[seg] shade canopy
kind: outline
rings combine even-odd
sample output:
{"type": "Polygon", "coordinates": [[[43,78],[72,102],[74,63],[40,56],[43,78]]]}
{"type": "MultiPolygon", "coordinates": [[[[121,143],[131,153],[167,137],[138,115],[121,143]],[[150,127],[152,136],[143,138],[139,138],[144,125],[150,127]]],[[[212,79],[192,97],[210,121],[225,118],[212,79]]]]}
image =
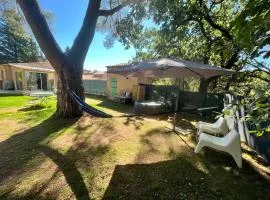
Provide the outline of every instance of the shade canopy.
{"type": "Polygon", "coordinates": [[[199,63],[184,60],[180,60],[165,58],[160,59],[150,60],[132,64],[112,70],[111,69],[110,73],[114,73],[129,77],[133,77],[140,76],[158,78],[173,78],[192,77],[203,78],[207,79],[213,77],[223,75],[228,75],[234,72],[231,70],[199,63]]]}

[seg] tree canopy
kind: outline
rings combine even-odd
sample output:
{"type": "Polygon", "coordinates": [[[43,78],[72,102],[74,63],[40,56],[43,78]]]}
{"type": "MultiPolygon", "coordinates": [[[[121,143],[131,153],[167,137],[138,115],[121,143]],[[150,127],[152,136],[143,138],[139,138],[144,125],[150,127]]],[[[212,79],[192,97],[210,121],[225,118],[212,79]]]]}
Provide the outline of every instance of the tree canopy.
{"type": "Polygon", "coordinates": [[[25,62],[33,62],[38,60],[40,55],[39,49],[36,43],[30,34],[25,30],[24,23],[21,17],[14,8],[10,7],[6,7],[1,10],[0,21],[0,63],[9,63],[14,62],[12,63],[25,62]]]}
{"type": "MultiPolygon", "coordinates": [[[[167,1],[157,0],[134,5],[131,12],[118,23],[114,35],[128,48],[132,45],[136,50],[137,54],[135,59],[139,60],[158,57],[170,57],[179,58],[196,61],[239,71],[248,68],[253,70],[256,68],[257,71],[268,68],[266,64],[256,62],[256,67],[254,67],[254,59],[262,53],[267,57],[269,49],[269,13],[266,5],[270,5],[268,0],[252,1],[244,1],[240,0],[236,1],[214,1],[192,0],[187,1],[183,0],[178,1],[174,0],[167,1]],[[150,22],[151,26],[145,26],[145,20],[150,22]],[[250,32],[245,35],[245,31],[250,32]],[[248,29],[245,28],[248,23],[248,29]],[[242,20],[249,19],[249,21],[242,20]],[[241,36],[242,33],[245,37],[241,36]]],[[[215,88],[228,90],[232,82],[236,82],[243,79],[242,74],[220,82],[220,87],[215,88]]],[[[257,77],[262,78],[258,73],[257,77]]]]}

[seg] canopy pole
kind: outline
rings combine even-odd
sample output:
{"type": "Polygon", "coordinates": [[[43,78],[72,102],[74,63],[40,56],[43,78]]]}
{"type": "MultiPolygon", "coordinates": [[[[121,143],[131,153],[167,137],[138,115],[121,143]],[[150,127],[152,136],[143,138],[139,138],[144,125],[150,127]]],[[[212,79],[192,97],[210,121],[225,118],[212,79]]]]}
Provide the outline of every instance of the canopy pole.
{"type": "Polygon", "coordinates": [[[177,104],[175,106],[175,110],[173,122],[173,129],[172,129],[175,133],[176,129],[176,125],[177,113],[178,109],[179,97],[179,90],[177,90],[177,96],[175,104],[177,104]]]}

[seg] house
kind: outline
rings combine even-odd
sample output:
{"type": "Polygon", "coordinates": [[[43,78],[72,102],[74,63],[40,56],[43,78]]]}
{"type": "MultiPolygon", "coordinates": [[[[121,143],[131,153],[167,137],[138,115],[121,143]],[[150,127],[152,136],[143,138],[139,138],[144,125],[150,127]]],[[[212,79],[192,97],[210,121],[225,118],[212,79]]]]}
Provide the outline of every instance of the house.
{"type": "Polygon", "coordinates": [[[5,90],[55,90],[57,82],[57,78],[54,70],[49,62],[35,62],[33,63],[12,63],[4,64],[0,65],[0,89],[5,90]]]}
{"type": "Polygon", "coordinates": [[[106,66],[107,68],[107,94],[108,98],[113,98],[114,96],[118,96],[123,92],[130,92],[132,95],[132,99],[135,100],[139,100],[144,99],[144,87],[140,87],[141,84],[151,84],[153,81],[153,79],[148,77],[141,76],[133,77],[128,77],[117,74],[114,73],[115,70],[123,69],[127,67],[128,67],[128,63],[123,63],[119,64],[106,66]]]}
{"type": "MultiPolygon", "coordinates": [[[[22,91],[33,90],[54,91],[57,87],[57,77],[54,69],[48,61],[43,62],[25,63],[16,63],[0,64],[0,90],[20,90],[22,91]]],[[[91,72],[90,70],[84,70],[82,80],[106,80],[107,78],[106,72],[96,71],[91,72]]]]}

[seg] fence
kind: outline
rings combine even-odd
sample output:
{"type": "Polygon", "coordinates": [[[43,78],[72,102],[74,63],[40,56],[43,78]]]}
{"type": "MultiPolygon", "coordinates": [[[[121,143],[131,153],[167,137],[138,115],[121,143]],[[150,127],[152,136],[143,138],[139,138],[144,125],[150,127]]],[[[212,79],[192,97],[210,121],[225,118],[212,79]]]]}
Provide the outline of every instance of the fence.
{"type": "MultiPolygon", "coordinates": [[[[245,121],[240,119],[245,115],[245,110],[244,106],[240,106],[235,112],[235,117],[229,121],[229,122],[235,126],[238,131],[240,135],[241,141],[245,143],[257,152],[258,155],[262,156],[267,163],[270,164],[270,134],[268,133],[263,134],[265,135],[259,136],[254,135],[256,134],[251,134],[249,133],[249,129],[253,126],[250,122],[246,123],[245,121]]],[[[225,105],[228,104],[234,103],[238,104],[241,99],[241,97],[234,96],[226,93],[225,98],[225,105]]]]}
{"type": "MultiPolygon", "coordinates": [[[[168,111],[174,111],[177,92],[179,92],[179,100],[178,104],[180,109],[187,105],[191,105],[197,108],[204,107],[209,107],[216,106],[220,108],[219,111],[227,104],[236,103],[240,101],[241,97],[234,96],[229,94],[218,94],[210,93],[205,96],[203,94],[196,92],[181,91],[175,86],[143,85],[145,88],[145,100],[151,100],[160,101],[164,102],[167,106],[168,111]]],[[[230,127],[234,126],[238,131],[241,137],[241,141],[245,143],[253,149],[258,153],[258,155],[262,156],[269,165],[270,163],[270,134],[265,134],[262,136],[258,136],[249,133],[249,129],[252,125],[242,120],[242,118],[245,114],[244,106],[242,106],[236,110],[234,117],[227,119],[230,127]]]]}
{"type": "Polygon", "coordinates": [[[180,109],[186,106],[192,106],[196,108],[205,107],[211,107],[215,106],[221,108],[223,107],[223,100],[224,96],[223,94],[211,93],[204,95],[198,92],[181,91],[180,89],[175,86],[150,85],[144,85],[145,87],[145,99],[148,100],[160,101],[165,103],[167,107],[168,111],[174,111],[176,101],[177,93],[179,93],[179,97],[178,106],[180,109]]]}
{"type": "Polygon", "coordinates": [[[83,84],[85,92],[85,93],[90,94],[102,95],[106,95],[106,89],[107,81],[105,80],[83,80],[83,84]]]}

